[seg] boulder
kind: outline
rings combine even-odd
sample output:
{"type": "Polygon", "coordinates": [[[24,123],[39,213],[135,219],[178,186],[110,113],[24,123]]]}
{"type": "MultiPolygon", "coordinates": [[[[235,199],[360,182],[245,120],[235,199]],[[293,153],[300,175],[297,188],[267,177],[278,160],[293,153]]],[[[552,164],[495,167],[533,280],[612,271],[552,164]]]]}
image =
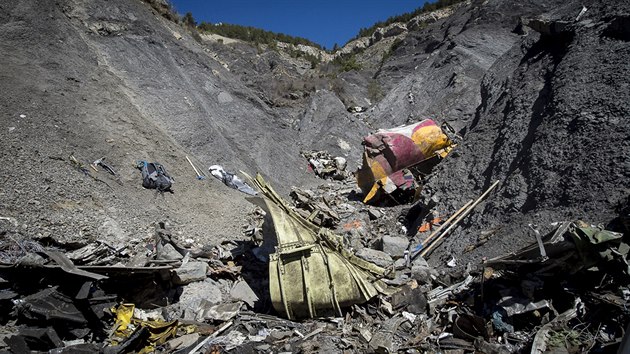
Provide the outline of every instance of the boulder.
{"type": "Polygon", "coordinates": [[[432,276],[434,277],[438,275],[437,271],[430,267],[426,266],[418,265],[413,265],[411,271],[411,277],[416,280],[417,280],[419,284],[430,284],[432,276]]]}

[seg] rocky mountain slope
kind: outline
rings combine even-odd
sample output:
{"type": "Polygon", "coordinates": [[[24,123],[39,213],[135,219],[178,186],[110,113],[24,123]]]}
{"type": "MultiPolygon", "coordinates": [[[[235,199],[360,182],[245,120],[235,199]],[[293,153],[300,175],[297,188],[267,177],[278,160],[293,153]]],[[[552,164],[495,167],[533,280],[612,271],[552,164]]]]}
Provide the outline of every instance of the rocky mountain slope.
{"type": "Polygon", "coordinates": [[[575,18],[582,8],[578,3],[524,1],[516,5],[496,0],[464,3],[419,24],[390,25],[402,31],[379,30],[379,39],[360,39],[348,44],[361,66],[358,70],[340,71],[331,63],[314,66],[285,52],[239,42],[195,41],[185,29],[164,18],[146,3],[135,1],[88,2],[71,0],[57,2],[8,2],[1,5],[2,84],[6,93],[2,96],[3,214],[20,217],[25,233],[46,237],[62,237],[114,235],[121,240],[160,219],[171,218],[183,234],[192,234],[206,242],[234,237],[250,205],[214,180],[196,181],[184,157],[190,154],[201,167],[219,163],[229,170],[260,171],[286,192],[289,186],[317,183],[307,171],[299,150],[324,149],[349,158],[351,169],[359,163],[361,138],[373,129],[389,127],[427,118],[450,122],[464,138],[457,150],[440,166],[425,189],[422,203],[436,208],[436,212],[445,215],[498,178],[501,182],[498,195],[468,223],[449,251],[473,242],[480,230],[499,228],[511,240],[532,241],[523,225],[530,222],[544,224],[573,216],[604,222],[627,193],[627,79],[627,5],[593,1],[578,22],[575,18]],[[138,159],[159,160],[176,176],[176,194],[156,198],[139,185],[139,172],[132,167],[138,159]],[[105,155],[119,173],[119,184],[101,172],[96,175],[107,184],[82,175],[67,160],[72,153],[85,164],[105,155]],[[527,17],[567,22],[562,33],[541,33],[522,24],[527,17]],[[345,110],[350,105],[367,106],[367,113],[351,114],[345,110]],[[369,43],[365,49],[357,49],[356,42],[369,43]]]}
{"type": "Polygon", "coordinates": [[[479,229],[501,227],[509,235],[530,222],[545,224],[558,219],[579,216],[600,221],[610,217],[627,189],[626,74],[627,32],[624,28],[626,2],[614,8],[602,1],[585,4],[588,10],[578,22],[574,20],[582,7],[576,3],[527,1],[514,5],[499,1],[461,3],[450,11],[453,15],[436,17],[425,25],[408,26],[388,37],[385,30],[377,31],[383,38],[355,54],[362,68],[329,76],[335,66],[323,63],[316,69],[282,51],[256,48],[246,43],[197,42],[181,27],[165,19],[146,3],[133,1],[88,2],[72,0],[57,2],[8,2],[2,5],[2,62],[3,108],[4,214],[25,213],[24,227],[34,234],[51,235],[53,225],[72,234],[87,228],[95,238],[112,224],[117,233],[131,234],[155,221],[157,215],[173,217],[187,233],[228,237],[236,231],[248,205],[214,180],[195,181],[184,157],[190,154],[202,166],[218,163],[230,170],[260,171],[286,191],[288,186],[313,183],[298,152],[302,149],[324,149],[350,158],[351,168],[359,162],[361,138],[372,129],[391,127],[424,118],[450,122],[465,139],[455,153],[444,162],[426,187],[424,203],[445,214],[496,179],[502,180],[499,195],[473,221],[453,248],[472,241],[479,229]],[[132,166],[137,159],[160,160],[176,175],[176,193],[158,201],[138,185],[139,174],[132,166]],[[72,154],[86,163],[105,155],[120,172],[121,185],[96,181],[73,170],[66,158],[72,154]],[[541,34],[521,24],[522,18],[539,18],[568,21],[563,33],[541,34]],[[372,107],[366,114],[349,114],[345,108],[353,104],[372,107]],[[376,102],[369,92],[369,85],[376,85],[383,98],[376,102]],[[157,214],[145,215],[138,205],[145,205],[157,214]],[[55,221],[40,217],[54,209],[55,221]]]}
{"type": "Polygon", "coordinates": [[[146,236],[143,232],[158,220],[169,220],[182,235],[206,244],[240,236],[241,221],[251,207],[241,196],[213,179],[197,181],[184,156],[189,155],[205,170],[210,164],[220,164],[230,171],[261,171],[281,186],[297,179],[308,179],[295,137],[270,108],[179,26],[163,18],[141,1],[95,2],[90,1],[32,2],[13,1],[1,4],[0,32],[2,51],[0,82],[4,93],[1,98],[2,210],[0,214],[17,219],[24,237],[51,238],[53,243],[105,237],[115,243],[146,236]],[[137,160],[160,161],[176,180],[173,195],[157,196],[141,187],[139,171],[134,167],[137,160]],[[119,175],[119,183],[105,173],[88,170],[101,181],[90,178],[74,168],[68,159],[71,154],[86,165],[104,155],[119,175]]]}
{"type": "MultiPolygon", "coordinates": [[[[618,25],[628,16],[629,3],[592,2],[584,5],[587,9],[577,21],[583,5],[577,2],[545,3],[545,9],[521,1],[522,10],[544,12],[534,17],[544,21],[531,21],[531,28],[515,26],[515,19],[504,18],[500,23],[520,36],[516,38],[505,30],[502,35],[489,37],[485,44],[476,45],[483,52],[503,53],[493,61],[476,61],[488,66],[481,84],[479,105],[469,105],[474,111],[461,108],[461,115],[448,109],[437,110],[436,115],[450,115],[460,124],[459,118],[466,122],[461,129],[464,140],[456,153],[441,166],[425,189],[425,203],[436,203],[438,210],[454,209],[486,188],[495,180],[500,180],[500,190],[476,216],[470,218],[462,232],[454,237],[445,251],[445,258],[476,242],[482,231],[496,231],[495,242],[474,252],[472,258],[477,259],[534,241],[527,225],[532,224],[546,232],[553,222],[578,218],[598,223],[606,223],[615,217],[628,198],[628,109],[628,92],[622,88],[628,86],[628,36],[618,25]],[[504,50],[486,50],[500,45],[504,50]],[[515,40],[501,42],[500,37],[515,40]]],[[[482,23],[492,17],[492,23],[496,21],[496,14],[507,13],[499,2],[496,12],[473,7],[468,23],[482,23]]],[[[471,46],[470,41],[454,46],[454,52],[463,45],[471,46]]],[[[453,74],[455,87],[461,75],[453,74]]]]}

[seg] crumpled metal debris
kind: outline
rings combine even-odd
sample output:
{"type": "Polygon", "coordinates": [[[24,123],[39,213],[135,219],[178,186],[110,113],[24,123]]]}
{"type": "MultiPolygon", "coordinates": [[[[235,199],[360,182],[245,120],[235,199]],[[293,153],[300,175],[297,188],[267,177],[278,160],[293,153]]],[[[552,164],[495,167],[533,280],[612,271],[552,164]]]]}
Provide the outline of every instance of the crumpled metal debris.
{"type": "Polygon", "coordinates": [[[156,320],[147,321],[138,319],[134,317],[134,313],[135,305],[122,303],[117,307],[111,308],[111,312],[116,315],[116,321],[113,328],[113,335],[111,341],[111,346],[105,348],[105,353],[112,353],[127,352],[131,349],[140,353],[149,353],[155,351],[156,345],[161,345],[165,343],[176,335],[179,324],[177,320],[170,321],[156,320]]]}
{"type": "Polygon", "coordinates": [[[296,212],[305,219],[313,223],[318,226],[327,227],[333,227],[339,223],[340,219],[339,215],[328,205],[326,198],[316,198],[313,192],[309,190],[305,190],[293,187],[290,196],[297,207],[296,212]]]}
{"type": "Polygon", "coordinates": [[[491,266],[496,269],[501,268],[519,269],[523,267],[536,267],[538,272],[564,272],[572,274],[597,264],[612,262],[625,274],[630,276],[628,257],[630,250],[630,245],[624,241],[621,233],[609,231],[599,227],[590,225],[580,221],[560,223],[556,230],[542,238],[542,246],[536,243],[524,248],[519,251],[509,255],[494,258],[487,261],[486,265],[491,266]],[[540,247],[544,247],[544,257],[541,253],[540,247]]]}
{"type": "Polygon", "coordinates": [[[243,181],[236,175],[232,173],[225,171],[222,166],[218,165],[213,165],[209,167],[209,171],[214,177],[218,179],[225,184],[225,185],[238,190],[244,193],[251,195],[255,195],[258,193],[243,181]]]}
{"type": "MultiPolygon", "coordinates": [[[[7,238],[0,245],[0,261],[10,260],[13,264],[0,264],[0,295],[0,319],[9,319],[9,334],[0,348],[18,352],[40,350],[55,353],[78,352],[104,352],[111,353],[154,350],[161,353],[241,351],[381,352],[520,353],[610,351],[618,345],[630,319],[630,274],[628,270],[628,208],[612,226],[626,235],[577,221],[555,224],[555,230],[542,237],[546,225],[533,226],[532,244],[514,253],[463,269],[464,257],[452,252],[457,261],[452,268],[434,269],[421,257],[390,260],[380,270],[360,261],[342,245],[341,237],[307,220],[312,212],[284,202],[268,187],[259,202],[266,210],[256,209],[245,231],[255,242],[238,240],[205,246],[182,240],[161,223],[154,234],[136,246],[99,242],[66,252],[7,238]],[[199,264],[201,272],[192,284],[174,285],[173,271],[185,264],[199,264]],[[354,294],[346,311],[339,313],[343,298],[339,287],[349,285],[354,294]],[[283,317],[299,318],[320,317],[315,320],[293,321],[266,314],[277,304],[283,317]],[[340,265],[345,278],[328,269],[340,265]],[[23,327],[10,329],[13,320],[19,320],[23,327]],[[379,280],[391,286],[381,292],[379,280]],[[131,312],[126,302],[136,303],[131,312]],[[26,257],[34,266],[26,268],[26,257]],[[23,291],[35,288],[29,296],[23,291]],[[282,294],[279,283],[286,285],[282,294]],[[179,294],[177,299],[165,294],[179,294]]],[[[342,221],[330,222],[345,238],[342,244],[364,253],[380,247],[377,241],[387,235],[401,237],[394,209],[361,206],[351,178],[308,191],[297,191],[295,201],[315,208],[321,202],[342,221]]]]}
{"type": "MultiPolygon", "coordinates": [[[[623,290],[628,288],[630,273],[628,266],[628,253],[630,246],[623,234],[579,221],[558,223],[553,231],[542,237],[536,232],[536,242],[516,252],[489,260],[485,264],[486,270],[491,269],[489,281],[495,281],[492,287],[496,288],[502,274],[511,274],[527,278],[520,281],[520,285],[498,291],[497,307],[492,314],[492,324],[497,331],[524,335],[526,339],[513,342],[517,348],[528,342],[532,342],[531,353],[541,353],[549,351],[578,352],[587,351],[595,347],[603,348],[618,340],[630,317],[627,307],[630,303],[623,295],[623,290]]],[[[511,285],[505,278],[503,287],[511,285]]]]}

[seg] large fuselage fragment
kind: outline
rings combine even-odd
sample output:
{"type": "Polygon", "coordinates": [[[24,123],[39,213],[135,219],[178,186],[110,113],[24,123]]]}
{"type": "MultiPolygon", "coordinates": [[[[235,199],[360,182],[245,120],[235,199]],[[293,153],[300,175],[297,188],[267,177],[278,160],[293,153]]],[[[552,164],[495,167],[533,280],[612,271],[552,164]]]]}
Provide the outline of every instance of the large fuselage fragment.
{"type": "Polygon", "coordinates": [[[383,192],[390,193],[399,188],[409,189],[414,187],[414,180],[404,170],[420,163],[435,156],[437,152],[450,147],[453,143],[440,127],[431,118],[414,124],[385,130],[381,129],[375,133],[364,138],[364,150],[362,167],[357,171],[357,183],[365,195],[364,202],[368,202],[379,199],[383,192]]]}

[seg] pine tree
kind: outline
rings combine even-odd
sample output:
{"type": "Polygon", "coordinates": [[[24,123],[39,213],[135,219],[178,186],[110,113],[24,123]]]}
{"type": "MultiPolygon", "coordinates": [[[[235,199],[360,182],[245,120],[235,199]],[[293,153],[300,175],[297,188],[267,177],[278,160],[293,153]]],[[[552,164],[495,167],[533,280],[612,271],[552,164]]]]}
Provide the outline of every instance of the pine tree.
{"type": "Polygon", "coordinates": [[[197,24],[196,23],[191,12],[187,12],[183,18],[182,20],[184,24],[185,25],[189,27],[196,27],[197,24]]]}

